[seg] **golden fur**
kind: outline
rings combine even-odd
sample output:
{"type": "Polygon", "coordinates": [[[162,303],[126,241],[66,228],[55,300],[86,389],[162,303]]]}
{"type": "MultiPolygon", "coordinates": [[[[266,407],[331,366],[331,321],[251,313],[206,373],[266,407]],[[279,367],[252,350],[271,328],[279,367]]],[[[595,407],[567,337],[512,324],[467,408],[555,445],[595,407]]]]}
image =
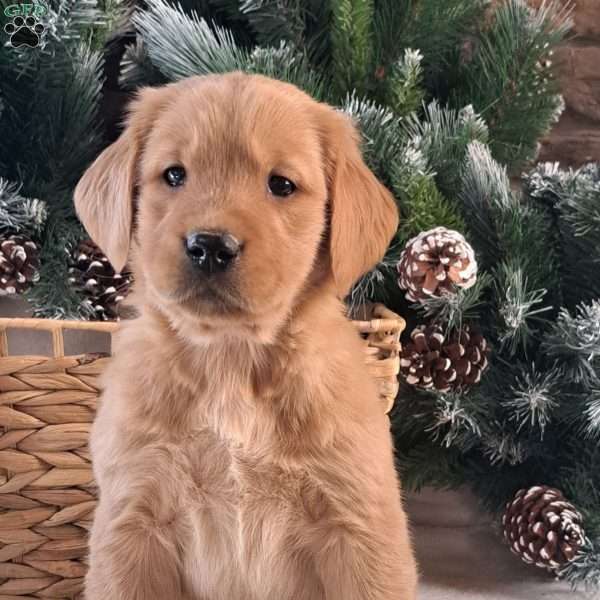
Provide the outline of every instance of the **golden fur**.
{"type": "Polygon", "coordinates": [[[76,188],[75,203],[83,224],[119,270],[129,258],[137,280],[134,300],[139,316],[124,323],[116,341],[90,446],[101,494],[91,537],[91,566],[86,582],[86,598],[92,600],[411,600],[415,599],[416,570],[394,465],[388,419],[381,411],[374,384],[367,372],[358,336],[343,314],[341,300],[355,280],[381,257],[398,224],[393,198],[362,162],[353,125],[345,116],[313,100],[292,86],[261,77],[237,74],[197,77],[156,89],[144,89],[132,104],[126,131],[92,165],[76,188]],[[198,280],[184,252],[183,239],[191,230],[227,230],[244,243],[239,261],[218,287],[198,280]],[[275,198],[265,184],[273,171],[295,181],[298,190],[289,198],[275,198]],[[187,180],[181,188],[168,188],[161,174],[173,164],[186,166],[187,180]]]}

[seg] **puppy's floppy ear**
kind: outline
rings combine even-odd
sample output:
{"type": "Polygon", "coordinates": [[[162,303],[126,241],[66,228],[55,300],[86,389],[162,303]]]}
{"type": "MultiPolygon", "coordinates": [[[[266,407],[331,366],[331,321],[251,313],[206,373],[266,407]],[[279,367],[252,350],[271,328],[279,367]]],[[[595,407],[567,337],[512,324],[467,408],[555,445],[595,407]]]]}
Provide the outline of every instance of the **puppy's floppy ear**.
{"type": "Polygon", "coordinates": [[[142,90],[130,105],[126,128],[117,141],[105,149],[85,172],[75,189],[74,198],[76,211],[87,232],[107,256],[116,271],[122,270],[128,258],[132,226],[134,191],[136,183],[137,165],[145,139],[151,128],[154,117],[167,100],[169,95],[166,88],[147,88],[142,90]]]}
{"type": "Polygon", "coordinates": [[[358,132],[348,117],[327,107],[325,142],[325,155],[329,190],[330,216],[330,236],[329,245],[332,275],[340,298],[345,297],[355,282],[381,259],[397,229],[399,220],[397,207],[391,194],[377,179],[364,162],[360,150],[358,132]]]}

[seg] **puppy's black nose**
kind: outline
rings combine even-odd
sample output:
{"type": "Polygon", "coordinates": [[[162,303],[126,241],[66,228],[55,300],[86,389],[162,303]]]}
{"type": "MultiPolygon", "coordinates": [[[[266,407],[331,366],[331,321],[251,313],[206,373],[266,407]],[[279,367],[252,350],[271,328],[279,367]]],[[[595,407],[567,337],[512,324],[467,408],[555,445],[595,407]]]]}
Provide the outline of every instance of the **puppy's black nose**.
{"type": "Polygon", "coordinates": [[[194,264],[207,274],[212,274],[225,271],[239,254],[241,249],[240,243],[229,233],[204,232],[195,232],[188,235],[185,241],[185,248],[188,255],[194,264]]]}

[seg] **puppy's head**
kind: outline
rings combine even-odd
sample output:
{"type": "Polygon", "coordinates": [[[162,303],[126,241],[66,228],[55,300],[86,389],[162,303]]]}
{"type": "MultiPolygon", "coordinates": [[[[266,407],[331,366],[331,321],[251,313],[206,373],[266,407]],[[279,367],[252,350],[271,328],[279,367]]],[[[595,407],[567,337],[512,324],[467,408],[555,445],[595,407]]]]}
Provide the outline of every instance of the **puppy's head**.
{"type": "Polygon", "coordinates": [[[308,289],[330,288],[343,298],[353,283],[382,256],[397,226],[397,211],[391,195],[375,178],[362,161],[355,129],[347,117],[313,100],[292,86],[263,77],[234,74],[194,78],[160,88],[143,90],[131,105],[127,127],[121,137],[98,157],[82,178],[75,192],[76,208],[85,228],[119,270],[131,256],[138,287],[145,300],[162,310],[183,332],[202,334],[227,331],[269,339],[308,289]]]}

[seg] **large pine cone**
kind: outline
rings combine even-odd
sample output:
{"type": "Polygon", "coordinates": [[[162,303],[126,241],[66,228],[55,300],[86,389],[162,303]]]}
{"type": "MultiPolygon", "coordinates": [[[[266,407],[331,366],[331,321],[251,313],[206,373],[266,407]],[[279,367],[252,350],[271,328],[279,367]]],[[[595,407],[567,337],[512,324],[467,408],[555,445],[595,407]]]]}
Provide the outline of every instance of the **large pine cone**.
{"type": "Polygon", "coordinates": [[[432,389],[442,392],[466,388],[480,381],[482,372],[487,368],[487,355],[489,351],[485,338],[481,334],[471,331],[467,325],[460,330],[453,330],[446,336],[439,325],[423,326],[415,327],[411,334],[411,341],[403,347],[401,357],[401,372],[409,384],[425,389],[432,389]]]}
{"type": "Polygon", "coordinates": [[[83,302],[91,309],[98,320],[109,320],[118,319],[120,303],[128,294],[132,281],[131,273],[127,271],[117,274],[106,256],[92,240],[85,240],[80,243],[72,256],[72,262],[69,272],[70,276],[69,281],[84,297],[83,302]]]}
{"type": "Polygon", "coordinates": [[[21,294],[39,279],[39,253],[36,244],[27,237],[20,235],[12,235],[0,241],[0,295],[6,295],[21,294]]]}
{"type": "Polygon", "coordinates": [[[545,486],[535,486],[528,489],[519,490],[512,501],[508,503],[502,520],[505,538],[511,547],[511,551],[521,557],[524,562],[553,570],[572,560],[580,547],[584,544],[585,536],[582,524],[582,517],[572,504],[567,501],[559,490],[545,486]]]}
{"type": "Polygon", "coordinates": [[[417,302],[432,297],[455,293],[458,288],[469,288],[475,283],[477,274],[477,264],[472,248],[460,233],[441,227],[421,233],[407,243],[397,267],[399,275],[398,283],[401,289],[407,290],[405,296],[410,302],[417,302]]]}

